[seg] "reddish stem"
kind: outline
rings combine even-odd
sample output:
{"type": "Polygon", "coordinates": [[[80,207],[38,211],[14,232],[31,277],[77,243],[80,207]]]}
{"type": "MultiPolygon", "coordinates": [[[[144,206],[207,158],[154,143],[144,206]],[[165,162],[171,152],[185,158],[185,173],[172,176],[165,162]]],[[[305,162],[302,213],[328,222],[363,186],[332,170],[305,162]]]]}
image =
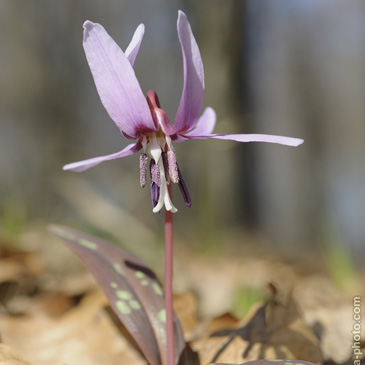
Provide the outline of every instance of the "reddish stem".
{"type": "MultiPolygon", "coordinates": [[[[172,288],[173,274],[173,219],[171,211],[165,210],[165,297],[166,319],[167,345],[167,365],[175,365],[175,336],[174,332],[173,309],[173,292],[172,288]]],[[[168,185],[168,188],[171,199],[172,199],[172,192],[171,185],[168,185]]]]}

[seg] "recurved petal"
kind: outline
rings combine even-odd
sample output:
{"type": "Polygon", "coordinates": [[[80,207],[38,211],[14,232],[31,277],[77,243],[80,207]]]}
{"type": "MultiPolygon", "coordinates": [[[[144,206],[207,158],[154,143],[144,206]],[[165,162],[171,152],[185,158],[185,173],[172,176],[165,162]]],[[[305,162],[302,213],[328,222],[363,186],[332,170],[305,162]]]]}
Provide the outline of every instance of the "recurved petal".
{"type": "Polygon", "coordinates": [[[189,136],[197,136],[208,135],[212,133],[214,129],[216,122],[216,114],[213,108],[209,107],[207,107],[199,119],[194,129],[193,129],[184,135],[189,136]]]}
{"type": "Polygon", "coordinates": [[[144,35],[145,29],[145,28],[144,24],[140,24],[137,28],[134,34],[130,43],[125,51],[125,54],[129,61],[132,66],[133,66],[137,55],[144,35]]]}
{"type": "Polygon", "coordinates": [[[133,154],[137,152],[143,147],[141,145],[138,141],[137,143],[131,144],[119,152],[108,155],[93,158],[81,161],[68,164],[63,166],[63,170],[69,170],[77,172],[81,172],[86,170],[99,164],[102,162],[114,159],[125,157],[133,154]]]}
{"type": "Polygon", "coordinates": [[[184,84],[179,106],[175,117],[174,126],[174,133],[178,133],[187,131],[195,125],[199,117],[202,106],[204,94],[204,71],[202,62],[200,52],[194,37],[189,23],[185,14],[179,10],[177,26],[177,29],[182,51],[183,58],[184,80],[184,84]]]}
{"type": "Polygon", "coordinates": [[[227,135],[213,134],[207,134],[209,135],[191,136],[186,136],[187,139],[214,139],[231,140],[239,142],[263,142],[272,143],[290,146],[294,146],[295,147],[301,145],[304,141],[303,139],[281,136],[274,135],[254,134],[231,134],[227,135]]]}
{"type": "MultiPolygon", "coordinates": [[[[85,52],[99,95],[104,106],[110,116],[119,128],[123,132],[132,137],[137,138],[157,130],[152,119],[147,102],[143,94],[130,62],[122,51],[101,25],[87,21],[84,24],[84,37],[83,44],[85,52]]],[[[135,52],[138,48],[131,46],[131,51],[135,52]]]]}

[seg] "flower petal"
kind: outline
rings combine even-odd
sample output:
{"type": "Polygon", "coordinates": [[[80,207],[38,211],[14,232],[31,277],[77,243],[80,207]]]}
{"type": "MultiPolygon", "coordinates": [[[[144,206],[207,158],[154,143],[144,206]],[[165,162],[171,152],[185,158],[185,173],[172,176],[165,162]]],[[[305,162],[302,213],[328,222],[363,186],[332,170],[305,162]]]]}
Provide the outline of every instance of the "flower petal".
{"type": "Polygon", "coordinates": [[[178,34],[181,46],[183,57],[184,79],[184,84],[180,103],[175,117],[174,126],[174,133],[179,133],[187,131],[195,125],[199,117],[202,106],[204,94],[204,71],[202,62],[200,52],[194,37],[189,23],[185,14],[181,11],[179,11],[177,26],[178,34]]]}
{"type": "MultiPolygon", "coordinates": [[[[304,141],[303,139],[281,136],[274,135],[254,134],[234,134],[226,135],[212,134],[208,134],[210,135],[194,136],[183,135],[180,137],[184,137],[188,139],[214,139],[231,140],[239,142],[263,142],[280,144],[289,146],[293,146],[295,147],[301,145],[304,141]]],[[[181,138],[178,139],[181,140],[181,138]]]]}
{"type": "Polygon", "coordinates": [[[140,47],[143,37],[145,29],[145,28],[144,24],[140,24],[137,28],[134,34],[130,43],[125,51],[125,55],[128,59],[131,65],[133,66],[140,47]]]}
{"type": "Polygon", "coordinates": [[[84,37],[83,44],[86,55],[99,95],[104,106],[111,118],[121,130],[131,137],[137,138],[157,130],[151,116],[147,102],[143,94],[132,67],[128,59],[119,47],[100,24],[93,23],[87,20],[84,24],[84,37]]]}
{"type": "Polygon", "coordinates": [[[133,154],[139,151],[142,147],[141,142],[136,142],[138,143],[131,144],[119,152],[108,155],[93,158],[81,161],[68,164],[63,166],[63,170],[69,170],[77,172],[81,172],[86,170],[97,165],[102,162],[114,159],[125,157],[133,154]]]}
{"type": "Polygon", "coordinates": [[[187,136],[195,136],[208,135],[212,133],[214,129],[216,122],[216,114],[213,108],[209,107],[207,107],[199,119],[194,129],[193,129],[184,135],[187,136]]]}

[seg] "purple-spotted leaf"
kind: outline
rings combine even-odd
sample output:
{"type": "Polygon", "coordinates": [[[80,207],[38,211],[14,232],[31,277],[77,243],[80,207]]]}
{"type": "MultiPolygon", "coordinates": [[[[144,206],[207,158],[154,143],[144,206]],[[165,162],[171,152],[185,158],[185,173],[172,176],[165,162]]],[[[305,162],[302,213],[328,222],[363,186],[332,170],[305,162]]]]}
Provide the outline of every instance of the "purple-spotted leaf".
{"type": "MultiPolygon", "coordinates": [[[[134,339],[151,365],[166,365],[166,318],[163,289],[154,272],[142,261],[130,253],[103,240],[63,226],[52,225],[49,230],[68,245],[81,259],[85,265],[95,278],[108,299],[111,306],[118,317],[134,339]]],[[[179,359],[185,347],[185,343],[179,321],[175,316],[174,320],[176,341],[176,354],[179,359]]]]}
{"type": "Polygon", "coordinates": [[[239,364],[229,363],[213,363],[208,365],[316,365],[310,362],[300,360],[296,360],[276,359],[258,359],[260,360],[256,360],[243,363],[239,364]]]}

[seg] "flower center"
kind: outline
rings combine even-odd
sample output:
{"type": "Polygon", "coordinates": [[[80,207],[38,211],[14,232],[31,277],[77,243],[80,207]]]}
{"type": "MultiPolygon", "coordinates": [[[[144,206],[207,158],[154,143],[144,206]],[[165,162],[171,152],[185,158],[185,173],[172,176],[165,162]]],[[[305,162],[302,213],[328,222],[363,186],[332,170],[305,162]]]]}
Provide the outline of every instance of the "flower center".
{"type": "Polygon", "coordinates": [[[142,138],[141,141],[143,147],[143,151],[140,156],[140,186],[145,188],[148,168],[148,157],[150,157],[150,163],[149,167],[151,186],[151,197],[153,208],[153,212],[157,213],[165,206],[166,210],[173,212],[177,212],[176,208],[173,204],[170,197],[168,187],[171,181],[179,185],[185,203],[189,208],[191,205],[191,198],[178,166],[176,159],[176,153],[173,147],[169,133],[172,132],[173,127],[167,117],[165,112],[160,108],[160,104],[156,93],[152,90],[147,93],[147,99],[151,112],[152,117],[156,125],[160,127],[158,131],[142,138]]]}

